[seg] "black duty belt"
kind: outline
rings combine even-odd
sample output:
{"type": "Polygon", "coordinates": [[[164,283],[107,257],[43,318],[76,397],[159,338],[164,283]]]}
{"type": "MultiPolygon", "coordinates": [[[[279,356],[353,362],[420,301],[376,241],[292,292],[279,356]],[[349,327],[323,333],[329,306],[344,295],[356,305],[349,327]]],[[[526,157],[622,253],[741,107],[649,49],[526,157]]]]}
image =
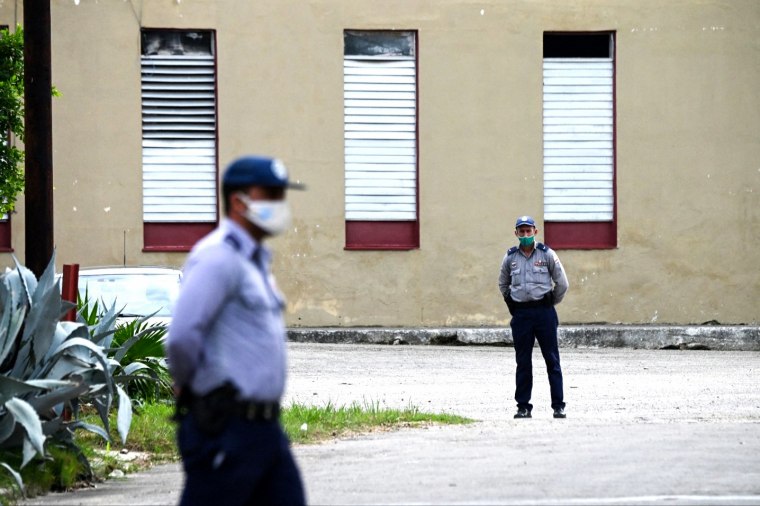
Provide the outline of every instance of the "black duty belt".
{"type": "Polygon", "coordinates": [[[276,402],[237,401],[235,401],[232,406],[231,410],[233,415],[241,417],[246,420],[253,421],[273,421],[278,419],[280,414],[280,404],[276,402]]]}
{"type": "Polygon", "coordinates": [[[548,292],[542,299],[522,302],[512,301],[513,306],[516,308],[526,308],[545,307],[549,307],[553,306],[553,300],[552,293],[548,292]]]}
{"type": "Polygon", "coordinates": [[[177,410],[175,418],[179,420],[186,414],[192,414],[201,429],[213,433],[220,431],[231,417],[244,419],[250,421],[277,421],[281,410],[279,402],[268,402],[244,400],[237,399],[238,392],[231,384],[226,384],[202,396],[194,395],[188,388],[184,389],[177,403],[177,410]]]}

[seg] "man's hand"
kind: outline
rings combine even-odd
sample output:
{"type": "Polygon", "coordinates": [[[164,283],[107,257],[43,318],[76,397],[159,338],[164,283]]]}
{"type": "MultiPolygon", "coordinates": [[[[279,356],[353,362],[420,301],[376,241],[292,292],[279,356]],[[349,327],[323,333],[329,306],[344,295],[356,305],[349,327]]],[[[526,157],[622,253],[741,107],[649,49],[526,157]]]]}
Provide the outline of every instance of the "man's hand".
{"type": "Polygon", "coordinates": [[[511,297],[509,293],[508,293],[504,295],[504,299],[507,305],[510,315],[514,314],[513,309],[514,311],[514,301],[511,297]]]}

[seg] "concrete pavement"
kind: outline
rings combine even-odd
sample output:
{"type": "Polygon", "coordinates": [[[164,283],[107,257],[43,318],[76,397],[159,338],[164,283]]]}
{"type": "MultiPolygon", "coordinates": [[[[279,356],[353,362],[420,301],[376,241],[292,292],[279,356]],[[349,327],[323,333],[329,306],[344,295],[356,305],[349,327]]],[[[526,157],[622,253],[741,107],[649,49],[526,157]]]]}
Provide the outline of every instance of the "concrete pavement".
{"type": "MultiPolygon", "coordinates": [[[[290,378],[285,402],[344,405],[355,402],[402,408],[414,405],[424,411],[456,413],[479,420],[467,426],[437,426],[359,435],[317,445],[295,447],[295,454],[301,468],[310,504],[721,504],[760,505],[760,352],[570,348],[562,349],[568,419],[556,420],[551,417],[546,376],[538,349],[534,354],[534,419],[514,420],[513,384],[514,364],[512,347],[391,346],[290,343],[290,378]]],[[[89,489],[41,497],[26,504],[176,504],[183,481],[179,465],[166,465],[89,489]]]]}

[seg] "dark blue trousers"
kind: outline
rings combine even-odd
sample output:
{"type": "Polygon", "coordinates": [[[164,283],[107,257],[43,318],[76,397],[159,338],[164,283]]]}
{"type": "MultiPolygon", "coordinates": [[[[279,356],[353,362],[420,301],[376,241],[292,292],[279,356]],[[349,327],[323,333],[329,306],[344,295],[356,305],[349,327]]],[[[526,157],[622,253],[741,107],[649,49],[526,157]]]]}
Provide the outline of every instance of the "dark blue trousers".
{"type": "Polygon", "coordinates": [[[185,485],[180,505],[305,505],[305,496],[300,474],[290,450],[289,443],[278,421],[248,421],[234,417],[218,435],[209,435],[199,430],[192,415],[187,415],[179,422],[178,441],[185,472],[185,485]]]}
{"type": "Polygon", "coordinates": [[[532,355],[535,341],[538,341],[546,366],[550,387],[552,408],[564,408],[562,371],[561,370],[557,336],[558,320],[557,313],[553,306],[543,307],[515,308],[510,325],[512,333],[516,355],[516,383],[515,398],[518,408],[524,408],[530,411],[533,407],[530,402],[533,384],[532,355]]]}

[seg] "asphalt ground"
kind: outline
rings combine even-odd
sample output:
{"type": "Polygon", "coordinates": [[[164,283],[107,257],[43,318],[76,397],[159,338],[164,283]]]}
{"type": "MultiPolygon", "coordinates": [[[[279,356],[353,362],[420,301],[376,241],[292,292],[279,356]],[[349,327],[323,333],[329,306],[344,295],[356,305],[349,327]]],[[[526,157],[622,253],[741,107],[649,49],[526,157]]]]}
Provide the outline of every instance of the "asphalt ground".
{"type": "MultiPolygon", "coordinates": [[[[470,504],[561,505],[565,504],[760,505],[760,352],[570,348],[561,350],[568,419],[552,419],[548,382],[538,348],[534,352],[533,419],[514,420],[514,350],[508,347],[448,346],[393,346],[291,343],[288,387],[284,401],[321,405],[359,404],[458,414],[478,420],[466,426],[434,426],[359,434],[323,443],[293,447],[312,504],[470,504]]],[[[46,495],[25,504],[75,505],[131,504],[177,504],[182,485],[181,465],[170,464],[70,493],[46,495]]]]}

